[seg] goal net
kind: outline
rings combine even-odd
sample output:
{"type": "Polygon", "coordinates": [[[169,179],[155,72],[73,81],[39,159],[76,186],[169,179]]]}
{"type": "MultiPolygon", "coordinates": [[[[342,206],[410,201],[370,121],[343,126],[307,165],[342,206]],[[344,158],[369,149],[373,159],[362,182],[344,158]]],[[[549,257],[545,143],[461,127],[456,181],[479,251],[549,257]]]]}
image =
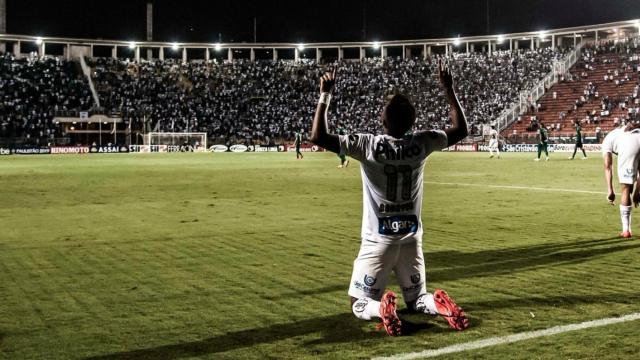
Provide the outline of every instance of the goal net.
{"type": "Polygon", "coordinates": [[[207,133],[179,133],[157,132],[152,132],[147,134],[146,139],[146,145],[153,146],[159,146],[166,147],[168,152],[191,151],[206,151],[207,147],[207,133]]]}

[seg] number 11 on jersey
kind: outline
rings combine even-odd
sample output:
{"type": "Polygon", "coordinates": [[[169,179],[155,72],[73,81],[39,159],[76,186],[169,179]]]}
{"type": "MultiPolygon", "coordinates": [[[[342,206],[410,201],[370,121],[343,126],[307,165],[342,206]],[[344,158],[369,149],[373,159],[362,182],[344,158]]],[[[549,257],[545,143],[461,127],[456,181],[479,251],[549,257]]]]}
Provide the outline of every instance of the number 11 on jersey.
{"type": "Polygon", "coordinates": [[[384,172],[387,177],[387,200],[394,202],[397,201],[398,183],[398,176],[402,174],[401,194],[401,198],[403,201],[407,201],[411,199],[412,188],[412,175],[413,169],[408,165],[402,165],[396,166],[388,164],[384,166],[384,172]]]}

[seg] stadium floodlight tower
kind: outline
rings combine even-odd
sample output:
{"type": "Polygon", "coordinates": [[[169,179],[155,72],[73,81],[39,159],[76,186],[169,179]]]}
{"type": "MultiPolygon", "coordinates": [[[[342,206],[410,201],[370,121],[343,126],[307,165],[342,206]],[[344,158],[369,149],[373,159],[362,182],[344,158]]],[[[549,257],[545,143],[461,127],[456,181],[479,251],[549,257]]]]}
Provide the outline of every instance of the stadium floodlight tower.
{"type": "Polygon", "coordinates": [[[146,145],[155,146],[163,146],[172,147],[191,146],[193,151],[200,152],[206,151],[207,147],[207,133],[201,132],[151,132],[146,135],[146,145]]]}

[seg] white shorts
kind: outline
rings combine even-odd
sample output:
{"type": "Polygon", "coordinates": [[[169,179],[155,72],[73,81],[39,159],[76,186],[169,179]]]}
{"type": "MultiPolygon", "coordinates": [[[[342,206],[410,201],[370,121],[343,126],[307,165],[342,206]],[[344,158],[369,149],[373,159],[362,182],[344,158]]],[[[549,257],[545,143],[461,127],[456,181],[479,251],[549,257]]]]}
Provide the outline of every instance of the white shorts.
{"type": "Polygon", "coordinates": [[[390,273],[394,271],[399,285],[402,289],[404,301],[409,302],[415,301],[419,295],[426,293],[424,257],[421,242],[416,242],[397,244],[382,244],[363,240],[358,256],[355,261],[348,294],[355,298],[370,298],[379,301],[385,290],[390,273]]]}
{"type": "Polygon", "coordinates": [[[493,149],[497,149],[498,147],[498,141],[495,139],[491,139],[489,143],[489,148],[493,149]]]}
{"type": "Polygon", "coordinates": [[[634,133],[626,133],[621,135],[618,141],[618,157],[617,170],[619,183],[624,184],[634,184],[637,178],[638,167],[638,163],[640,160],[640,134],[634,133]]]}

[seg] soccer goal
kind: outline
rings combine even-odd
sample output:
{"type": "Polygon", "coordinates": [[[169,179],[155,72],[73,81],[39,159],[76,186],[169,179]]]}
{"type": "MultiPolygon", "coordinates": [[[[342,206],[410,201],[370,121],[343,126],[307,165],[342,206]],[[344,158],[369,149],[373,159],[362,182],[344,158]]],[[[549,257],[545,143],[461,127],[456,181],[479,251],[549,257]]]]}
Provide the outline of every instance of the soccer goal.
{"type": "Polygon", "coordinates": [[[196,133],[192,132],[186,133],[152,132],[147,134],[146,139],[146,145],[153,146],[166,146],[169,151],[186,151],[185,149],[192,151],[206,151],[207,147],[207,133],[196,133]]]}

